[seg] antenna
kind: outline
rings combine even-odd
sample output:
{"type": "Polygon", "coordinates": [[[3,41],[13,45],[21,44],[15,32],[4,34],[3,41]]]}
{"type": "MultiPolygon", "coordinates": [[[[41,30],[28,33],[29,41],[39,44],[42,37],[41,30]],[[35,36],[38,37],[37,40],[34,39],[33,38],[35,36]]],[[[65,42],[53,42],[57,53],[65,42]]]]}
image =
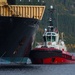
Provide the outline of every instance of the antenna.
{"type": "Polygon", "coordinates": [[[50,11],[50,15],[49,19],[50,25],[48,27],[48,31],[54,32],[53,31],[53,17],[54,9],[53,5],[51,5],[49,11],[50,11]]]}
{"type": "Polygon", "coordinates": [[[54,7],[55,6],[51,5],[49,10],[50,12],[50,16],[49,21],[53,21],[53,19],[54,7]]]}

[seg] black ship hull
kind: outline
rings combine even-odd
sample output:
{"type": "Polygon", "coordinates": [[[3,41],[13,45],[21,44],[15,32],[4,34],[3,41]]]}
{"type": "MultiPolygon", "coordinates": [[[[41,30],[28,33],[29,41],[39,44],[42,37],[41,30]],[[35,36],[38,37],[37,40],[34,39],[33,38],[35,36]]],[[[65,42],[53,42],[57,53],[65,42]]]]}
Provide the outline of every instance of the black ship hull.
{"type": "MultiPolygon", "coordinates": [[[[34,36],[36,29],[37,31],[38,25],[38,20],[33,18],[28,18],[14,17],[4,17],[0,16],[0,57],[3,61],[4,60],[11,62],[22,62],[24,58],[29,56],[29,53],[31,49],[31,45],[33,41],[33,34],[34,36]]],[[[27,60],[23,61],[26,62],[26,61],[27,60]]]]}

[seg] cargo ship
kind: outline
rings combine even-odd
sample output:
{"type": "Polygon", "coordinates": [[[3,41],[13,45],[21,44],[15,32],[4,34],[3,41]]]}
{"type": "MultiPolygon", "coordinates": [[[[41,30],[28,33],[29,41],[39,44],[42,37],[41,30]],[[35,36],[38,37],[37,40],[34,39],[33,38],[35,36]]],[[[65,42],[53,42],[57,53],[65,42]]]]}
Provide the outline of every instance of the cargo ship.
{"type": "Polygon", "coordinates": [[[27,59],[29,55],[30,49],[31,51],[32,45],[34,40],[33,40],[35,36],[36,32],[36,30],[37,30],[39,26],[39,22],[42,18],[44,13],[45,7],[44,5],[32,5],[34,4],[25,5],[23,1],[27,1],[25,0],[12,0],[14,1],[10,0],[0,0],[0,63],[26,63],[27,61],[27,59]]]}
{"type": "Polygon", "coordinates": [[[43,38],[44,42],[42,44],[38,43],[38,44],[35,48],[31,50],[30,54],[30,58],[32,62],[32,64],[75,64],[75,56],[68,52],[67,48],[63,39],[63,33],[61,33],[61,40],[60,38],[58,28],[54,27],[53,24],[53,18],[52,17],[54,10],[53,6],[51,6],[50,13],[51,13],[50,16],[49,20],[50,24],[47,28],[46,27],[43,35],[43,38]]]}

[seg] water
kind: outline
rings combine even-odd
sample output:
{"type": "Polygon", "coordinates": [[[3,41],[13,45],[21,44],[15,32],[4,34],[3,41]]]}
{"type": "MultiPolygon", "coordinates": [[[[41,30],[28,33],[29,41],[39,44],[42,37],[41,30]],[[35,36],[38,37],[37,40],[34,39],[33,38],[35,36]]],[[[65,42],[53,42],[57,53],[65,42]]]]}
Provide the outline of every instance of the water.
{"type": "Polygon", "coordinates": [[[52,65],[36,65],[31,64],[27,65],[17,66],[12,66],[0,67],[0,75],[75,75],[75,64],[66,64],[52,65]]]}
{"type": "Polygon", "coordinates": [[[65,64],[63,65],[32,65],[18,66],[10,66],[4,67],[0,67],[0,75],[75,75],[75,64],[65,64]]]}

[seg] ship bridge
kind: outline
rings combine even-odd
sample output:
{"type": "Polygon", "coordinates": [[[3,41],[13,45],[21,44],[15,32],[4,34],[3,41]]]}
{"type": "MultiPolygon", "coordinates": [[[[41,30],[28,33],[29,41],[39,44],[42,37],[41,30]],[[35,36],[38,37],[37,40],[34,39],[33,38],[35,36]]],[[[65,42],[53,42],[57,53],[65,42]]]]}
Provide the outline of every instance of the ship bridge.
{"type": "Polygon", "coordinates": [[[8,16],[21,17],[30,18],[34,18],[40,20],[42,19],[45,9],[45,6],[41,5],[9,5],[7,1],[8,0],[0,0],[0,16],[8,16]]]}

